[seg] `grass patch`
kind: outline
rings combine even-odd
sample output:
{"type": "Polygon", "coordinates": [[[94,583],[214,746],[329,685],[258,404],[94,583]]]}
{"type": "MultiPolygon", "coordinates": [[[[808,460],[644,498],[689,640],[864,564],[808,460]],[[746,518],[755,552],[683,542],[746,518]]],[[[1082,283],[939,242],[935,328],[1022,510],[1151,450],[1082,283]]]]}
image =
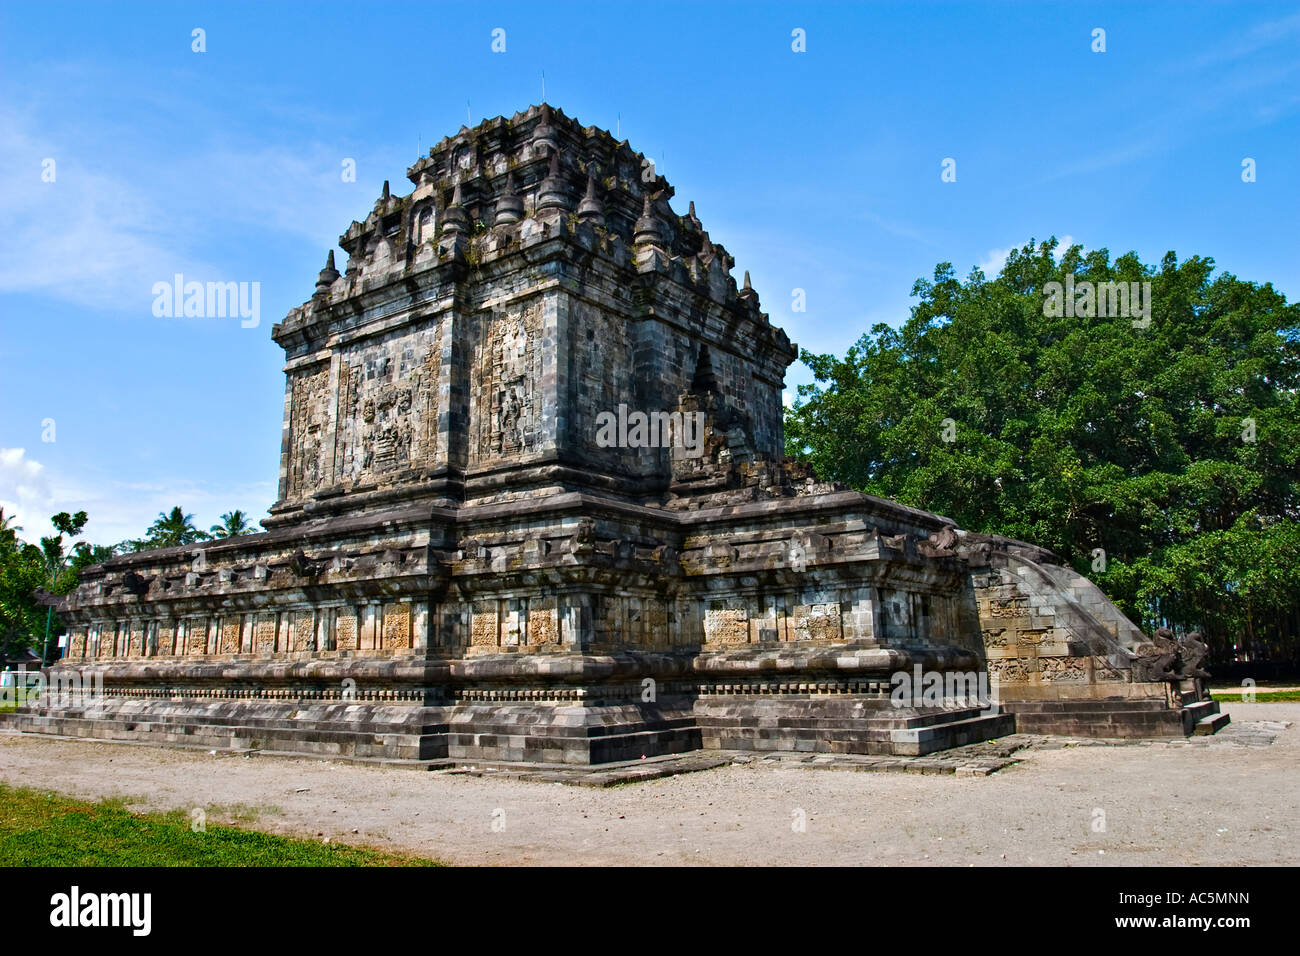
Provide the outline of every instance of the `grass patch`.
{"type": "Polygon", "coordinates": [[[25,686],[13,685],[0,688],[0,713],[13,713],[19,705],[26,703],[28,700],[35,701],[39,699],[39,691],[35,688],[29,688],[25,686]]]}
{"type": "MultiPolygon", "coordinates": [[[[1300,691],[1255,691],[1253,702],[1259,703],[1270,702],[1300,702],[1300,691]]],[[[1242,691],[1211,691],[1211,696],[1214,700],[1235,703],[1242,703],[1242,691]]]]}
{"type": "MultiPolygon", "coordinates": [[[[163,814],[136,814],[128,810],[121,799],[90,803],[50,792],[0,784],[0,866],[421,866],[444,865],[437,861],[357,847],[273,835],[209,822],[204,832],[192,832],[190,816],[182,810],[163,814]]],[[[256,819],[259,811],[242,807],[238,819],[256,819]]]]}

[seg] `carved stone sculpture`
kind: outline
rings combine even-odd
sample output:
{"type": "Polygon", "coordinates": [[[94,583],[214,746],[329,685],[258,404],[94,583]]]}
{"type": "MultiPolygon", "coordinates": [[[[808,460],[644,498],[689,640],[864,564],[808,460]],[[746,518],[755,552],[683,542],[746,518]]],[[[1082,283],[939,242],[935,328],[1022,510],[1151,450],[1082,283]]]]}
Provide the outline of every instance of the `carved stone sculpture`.
{"type": "Polygon", "coordinates": [[[1187,633],[1179,642],[1179,665],[1177,669],[1178,676],[1186,678],[1208,678],[1211,674],[1202,667],[1202,662],[1207,655],[1209,650],[1208,645],[1202,641],[1200,633],[1195,631],[1187,633]]]}
{"type": "Polygon", "coordinates": [[[958,537],[953,526],[946,526],[918,544],[918,552],[933,557],[946,557],[955,556],[958,537]]]}
{"type": "Polygon", "coordinates": [[[1133,665],[1134,674],[1137,679],[1148,681],[1166,681],[1176,679],[1178,675],[1176,671],[1179,654],[1179,645],[1170,629],[1162,627],[1155,630],[1150,642],[1140,647],[1138,652],[1139,656],[1133,665]]]}

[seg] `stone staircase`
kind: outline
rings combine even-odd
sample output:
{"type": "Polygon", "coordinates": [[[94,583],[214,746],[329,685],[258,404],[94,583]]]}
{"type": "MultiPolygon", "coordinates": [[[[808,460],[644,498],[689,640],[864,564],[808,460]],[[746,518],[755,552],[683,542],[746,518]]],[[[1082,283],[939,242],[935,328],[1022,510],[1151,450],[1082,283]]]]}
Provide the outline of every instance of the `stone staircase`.
{"type": "Polygon", "coordinates": [[[1005,712],[989,713],[980,707],[918,708],[894,708],[888,705],[866,707],[851,698],[790,700],[771,701],[744,696],[719,695],[699,698],[695,705],[696,720],[705,749],[749,751],[777,751],[910,756],[920,756],[1014,733],[1015,717],[1005,712]]]}
{"type": "Polygon", "coordinates": [[[1161,699],[1135,700],[1103,699],[1093,700],[1020,701],[1003,703],[1003,707],[1015,716],[1017,732],[1086,737],[1119,738],[1154,738],[1212,734],[1228,724],[1230,719],[1226,713],[1220,713],[1218,703],[1212,700],[1194,701],[1177,710],[1161,699]]]}
{"type": "Polygon", "coordinates": [[[1212,700],[1204,700],[1187,705],[1184,709],[1184,727],[1191,726],[1191,734],[1198,736],[1212,735],[1230,723],[1230,718],[1228,714],[1219,712],[1218,703],[1212,700]]]}

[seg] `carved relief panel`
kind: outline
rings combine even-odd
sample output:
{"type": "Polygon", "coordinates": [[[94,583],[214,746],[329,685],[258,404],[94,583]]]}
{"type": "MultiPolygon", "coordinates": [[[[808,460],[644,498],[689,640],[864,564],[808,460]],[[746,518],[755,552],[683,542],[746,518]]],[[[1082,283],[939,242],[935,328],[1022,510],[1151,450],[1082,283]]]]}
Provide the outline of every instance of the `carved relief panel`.
{"type": "Polygon", "coordinates": [[[327,363],[294,372],[291,387],[288,492],[289,498],[300,498],[317,490],[328,481],[327,434],[329,371],[327,363]]]}
{"type": "Polygon", "coordinates": [[[439,326],[414,334],[353,350],[340,358],[336,448],[334,466],[335,480],[346,484],[376,480],[414,468],[432,465],[436,458],[439,376],[441,365],[441,338],[439,326]]]}
{"type": "Polygon", "coordinates": [[[471,444],[471,463],[479,463],[499,458],[509,458],[537,447],[541,408],[541,398],[538,387],[541,368],[542,310],[540,301],[491,315],[483,320],[483,331],[476,353],[475,369],[478,381],[473,385],[471,416],[475,424],[471,444]]]}

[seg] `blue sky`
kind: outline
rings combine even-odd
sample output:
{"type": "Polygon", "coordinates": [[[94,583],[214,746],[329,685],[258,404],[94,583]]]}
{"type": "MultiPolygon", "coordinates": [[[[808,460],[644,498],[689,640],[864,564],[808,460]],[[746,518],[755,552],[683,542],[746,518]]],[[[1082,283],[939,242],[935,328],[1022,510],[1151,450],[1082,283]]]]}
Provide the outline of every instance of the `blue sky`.
{"type": "MultiPolygon", "coordinates": [[[[270,325],[311,295],[316,273],[348,222],[366,216],[386,179],[406,193],[405,170],[423,150],[467,121],[515,113],[540,100],[544,70],[547,100],[585,123],[620,129],[675,185],[678,212],[692,199],[705,226],[750,271],[765,308],[802,348],[841,353],[876,322],[899,324],[909,314],[911,285],[941,261],[994,271],[1008,248],[1053,235],[1155,261],[1168,250],[1214,257],[1220,269],[1300,296],[1297,232],[1300,204],[1300,5],[1284,4],[590,4],[333,4],[0,4],[0,503],[35,538],[55,510],[88,510],[87,538],[106,543],[141,534],[158,512],[180,503],[205,528],[233,507],[261,516],[275,498],[283,400],[282,352],[270,340],[270,325]],[[261,321],[155,318],[151,286],[178,273],[202,281],[260,282],[261,321]],[[1257,182],[1241,182],[1242,158],[1256,159],[1257,182]],[[807,312],[791,313],[792,289],[806,289],[807,312]],[[941,183],[941,161],[957,160],[957,182],[941,183]],[[506,53],[491,52],[493,29],[506,30],[506,53]],[[806,30],[806,53],[791,51],[793,29],[806,30]],[[192,52],[192,29],[205,30],[206,53],[192,52]],[[356,160],[357,182],[342,181],[341,162],[356,160]],[[1106,53],[1091,52],[1096,27],[1106,30],[1106,53]],[[43,160],[55,159],[55,181],[42,181],[43,160]]],[[[787,385],[809,381],[796,364],[787,385]]]]}

